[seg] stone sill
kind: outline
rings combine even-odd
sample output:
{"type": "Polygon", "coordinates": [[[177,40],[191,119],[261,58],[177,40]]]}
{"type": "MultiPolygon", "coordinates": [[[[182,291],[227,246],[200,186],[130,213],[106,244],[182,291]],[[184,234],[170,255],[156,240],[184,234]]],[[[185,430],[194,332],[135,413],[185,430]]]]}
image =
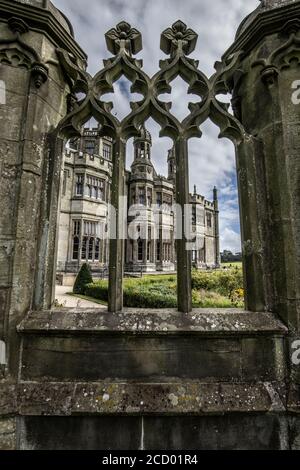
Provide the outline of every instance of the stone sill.
{"type": "Polygon", "coordinates": [[[178,381],[170,383],[102,382],[93,383],[71,382],[21,382],[16,386],[0,383],[0,416],[15,414],[23,416],[69,416],[92,415],[190,415],[220,415],[236,413],[260,413],[273,412],[280,413],[286,411],[278,391],[283,389],[282,384],[265,382],[251,383],[205,383],[197,381],[178,381]]]}
{"type": "Polygon", "coordinates": [[[64,309],[49,311],[31,311],[18,327],[18,332],[24,334],[77,334],[104,334],[111,335],[123,333],[137,335],[167,335],[194,334],[203,336],[232,335],[238,336],[245,335],[258,336],[272,335],[283,336],[288,333],[287,328],[272,313],[250,312],[237,309],[195,309],[191,314],[183,314],[171,309],[154,310],[136,309],[125,309],[123,313],[116,314],[101,310],[93,309],[64,309]]]}

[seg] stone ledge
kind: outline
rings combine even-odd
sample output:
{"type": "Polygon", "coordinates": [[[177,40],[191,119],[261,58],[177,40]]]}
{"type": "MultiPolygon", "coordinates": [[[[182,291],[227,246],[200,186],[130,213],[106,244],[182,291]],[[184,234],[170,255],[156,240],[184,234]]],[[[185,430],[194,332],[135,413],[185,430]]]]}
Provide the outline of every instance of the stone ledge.
{"type": "Polygon", "coordinates": [[[113,382],[105,381],[94,383],[74,382],[70,383],[54,382],[45,383],[37,382],[22,382],[15,386],[0,383],[0,415],[4,416],[13,413],[23,416],[71,416],[84,415],[179,415],[183,414],[196,415],[220,415],[236,413],[251,413],[284,412],[285,408],[277,390],[283,390],[283,384],[275,383],[205,383],[197,381],[182,381],[161,384],[157,383],[113,382]],[[12,401],[8,410],[8,401],[12,401]]]}
{"type": "Polygon", "coordinates": [[[243,51],[245,55],[252,49],[265,37],[272,34],[280,32],[282,30],[282,26],[290,20],[293,20],[300,16],[300,2],[293,3],[273,9],[257,11],[257,15],[253,19],[239,34],[235,41],[223,55],[223,58],[228,57],[232,54],[238,51],[243,51]]]}
{"type": "Polygon", "coordinates": [[[115,314],[109,313],[102,310],[93,309],[89,310],[77,308],[38,312],[30,312],[18,327],[18,332],[24,334],[70,334],[74,335],[87,333],[94,334],[111,334],[129,333],[141,335],[192,334],[212,336],[221,335],[275,335],[282,336],[288,333],[287,328],[271,313],[256,313],[233,309],[228,310],[216,309],[196,309],[190,314],[183,314],[171,309],[155,310],[133,309],[126,309],[123,313],[115,314]]]}
{"type": "Polygon", "coordinates": [[[39,32],[45,35],[59,47],[66,49],[71,52],[76,56],[80,58],[86,64],[87,56],[72,36],[70,32],[67,31],[56,16],[54,16],[53,11],[41,8],[25,3],[13,2],[5,0],[0,0],[0,4],[1,20],[7,20],[13,16],[21,17],[29,25],[31,30],[39,32]]]}

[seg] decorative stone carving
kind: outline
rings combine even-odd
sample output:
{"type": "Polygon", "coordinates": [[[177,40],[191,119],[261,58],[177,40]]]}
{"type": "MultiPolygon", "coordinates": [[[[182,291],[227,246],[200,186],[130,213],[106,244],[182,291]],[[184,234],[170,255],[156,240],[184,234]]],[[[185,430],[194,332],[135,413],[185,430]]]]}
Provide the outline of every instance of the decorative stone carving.
{"type": "Polygon", "coordinates": [[[162,135],[167,135],[174,139],[178,135],[182,133],[189,137],[200,136],[199,126],[209,117],[221,127],[221,134],[232,139],[241,139],[244,132],[238,120],[228,112],[228,106],[218,101],[216,95],[220,93],[227,93],[231,90],[229,84],[237,67],[240,57],[240,53],[233,55],[228,63],[216,63],[216,72],[209,80],[198,68],[198,61],[186,57],[195,49],[198,35],[179,20],[162,33],[161,40],[161,49],[172,57],[160,62],[160,71],[152,78],[148,77],[142,70],[142,61],[133,58],[132,55],[140,51],[142,46],[142,39],[140,33],[126,22],[121,22],[114,28],[108,31],[105,36],[109,51],[116,53],[115,57],[104,61],[104,68],[93,77],[78,67],[66,51],[59,49],[57,51],[62,67],[72,82],[73,94],[80,92],[86,95],[61,123],[60,130],[64,132],[68,131],[73,135],[78,135],[82,123],[92,116],[100,121],[103,127],[102,132],[113,136],[118,128],[125,139],[137,135],[141,124],[151,116],[162,126],[162,135]],[[139,102],[131,103],[132,112],[120,122],[111,112],[112,104],[100,100],[101,96],[113,91],[113,84],[122,74],[133,83],[130,91],[142,94],[144,99],[139,102]],[[160,101],[159,96],[164,93],[171,93],[170,83],[179,76],[189,83],[189,93],[199,95],[199,103],[190,103],[190,115],[180,124],[176,117],[170,112],[171,104],[160,101]]]}
{"type": "Polygon", "coordinates": [[[115,55],[119,53],[123,49],[127,50],[130,55],[132,54],[135,55],[142,50],[142,37],[139,31],[131,27],[131,25],[124,21],[119,23],[116,27],[108,31],[105,35],[106,39],[107,47],[110,52],[115,55]]]}
{"type": "MultiPolygon", "coordinates": [[[[82,124],[92,117],[100,123],[102,135],[111,136],[114,142],[114,159],[112,193],[116,209],[118,198],[123,195],[123,188],[127,139],[140,135],[140,128],[149,117],[154,118],[161,128],[160,135],[169,137],[174,140],[176,164],[178,169],[176,185],[177,189],[177,203],[184,207],[189,201],[188,174],[188,158],[187,143],[189,138],[201,136],[200,125],[209,118],[218,125],[221,131],[220,136],[228,137],[234,142],[241,142],[247,135],[237,118],[229,113],[227,104],[219,101],[216,95],[230,92],[234,83],[239,81],[244,74],[239,68],[241,52],[234,54],[226,61],[216,63],[216,73],[209,79],[198,68],[199,62],[188,57],[194,50],[198,35],[181,21],[177,21],[161,34],[161,49],[170,57],[160,62],[158,72],[151,78],[142,69],[143,62],[132,56],[142,50],[142,38],[140,32],[123,21],[105,34],[108,49],[114,56],[104,61],[104,68],[93,77],[88,73],[80,69],[67,51],[58,48],[57,53],[62,67],[70,82],[71,94],[68,98],[68,107],[69,113],[61,122],[57,130],[58,135],[70,137],[80,136],[82,124]],[[131,112],[120,122],[112,112],[113,104],[102,100],[102,96],[115,90],[113,85],[123,75],[132,83],[131,92],[141,93],[142,97],[140,101],[131,103],[131,112]],[[189,104],[189,115],[181,122],[171,113],[172,103],[161,102],[160,95],[171,92],[172,88],[171,83],[176,77],[180,77],[189,84],[188,93],[197,95],[200,101],[189,104]],[[82,93],[86,96],[75,105],[74,97],[76,93],[82,93]]],[[[110,257],[110,280],[109,309],[114,312],[122,310],[122,284],[124,260],[124,251],[122,240],[111,240],[110,257]]],[[[178,292],[186,291],[186,296],[178,296],[178,307],[181,312],[188,312],[192,309],[191,292],[191,254],[186,248],[187,240],[183,239],[177,242],[177,263],[184,268],[178,271],[178,292]]],[[[121,207],[117,212],[121,215],[121,207]]]]}
{"type": "Polygon", "coordinates": [[[299,35],[300,27],[300,21],[296,18],[289,21],[284,25],[280,34],[288,37],[287,41],[271,53],[268,58],[255,60],[252,65],[252,67],[262,66],[261,77],[264,83],[269,86],[273,85],[276,81],[277,77],[281,70],[295,66],[300,65],[300,39],[299,35]]]}
{"type": "Polygon", "coordinates": [[[13,17],[8,20],[8,27],[13,33],[13,37],[8,39],[0,39],[0,63],[5,63],[11,65],[25,68],[31,71],[34,83],[38,90],[48,79],[48,68],[43,64],[39,55],[32,47],[25,43],[21,37],[30,30],[27,25],[21,18],[13,17]]]}
{"type": "Polygon", "coordinates": [[[40,63],[34,63],[32,67],[31,71],[34,83],[37,89],[39,89],[42,85],[42,84],[46,82],[48,78],[48,69],[44,64],[40,63]]]}
{"type": "Polygon", "coordinates": [[[8,20],[8,25],[9,27],[13,33],[21,35],[29,31],[28,24],[27,26],[26,22],[19,18],[13,17],[8,20]]]}

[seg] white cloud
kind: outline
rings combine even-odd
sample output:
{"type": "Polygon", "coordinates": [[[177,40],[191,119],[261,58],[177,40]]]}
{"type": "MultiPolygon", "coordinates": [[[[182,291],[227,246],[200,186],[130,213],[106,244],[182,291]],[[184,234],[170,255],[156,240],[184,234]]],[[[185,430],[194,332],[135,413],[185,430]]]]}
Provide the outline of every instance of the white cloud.
{"type": "Polygon", "coordinates": [[[223,245],[224,249],[226,249],[232,251],[233,253],[237,253],[241,251],[241,242],[239,233],[238,233],[227,227],[222,231],[221,236],[221,245],[223,245]]]}
{"type": "MultiPolygon", "coordinates": [[[[200,69],[210,76],[214,70],[213,66],[234,40],[235,33],[242,19],[259,5],[259,0],[185,0],[91,0],[87,3],[80,0],[54,0],[55,5],[67,15],[73,24],[76,38],[89,57],[89,71],[94,74],[101,66],[101,59],[109,56],[105,44],[104,33],[116,25],[119,21],[124,20],[141,31],[143,36],[143,50],[139,55],[144,61],[144,68],[150,75],[157,71],[159,60],[165,57],[159,47],[161,32],[180,18],[198,33],[199,37],[196,49],[191,56],[200,60],[200,69]]],[[[189,146],[190,158],[190,181],[191,187],[196,184],[199,192],[210,198],[213,186],[218,186],[220,191],[220,218],[222,249],[240,250],[238,209],[234,202],[237,197],[235,178],[235,164],[234,149],[232,143],[226,140],[218,140],[218,129],[209,122],[202,125],[203,139],[192,139],[189,146]]],[[[158,139],[159,127],[151,120],[146,124],[153,135],[153,158],[158,172],[165,173],[167,152],[171,144],[169,139],[158,139]]],[[[178,80],[171,96],[165,95],[164,100],[176,102],[174,110],[182,116],[187,109],[186,85],[178,80]]],[[[115,102],[119,105],[119,116],[123,116],[128,107],[128,100],[117,85],[115,102]]]]}

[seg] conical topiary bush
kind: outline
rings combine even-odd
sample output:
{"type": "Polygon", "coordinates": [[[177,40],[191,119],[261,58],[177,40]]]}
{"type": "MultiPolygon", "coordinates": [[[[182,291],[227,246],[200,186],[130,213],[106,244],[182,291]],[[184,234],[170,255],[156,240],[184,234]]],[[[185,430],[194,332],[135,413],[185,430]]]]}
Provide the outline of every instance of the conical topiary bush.
{"type": "Polygon", "coordinates": [[[84,295],[85,291],[86,285],[92,283],[93,281],[89,264],[85,263],[84,263],[81,268],[76,278],[75,283],[73,289],[73,293],[78,294],[84,295]]]}

